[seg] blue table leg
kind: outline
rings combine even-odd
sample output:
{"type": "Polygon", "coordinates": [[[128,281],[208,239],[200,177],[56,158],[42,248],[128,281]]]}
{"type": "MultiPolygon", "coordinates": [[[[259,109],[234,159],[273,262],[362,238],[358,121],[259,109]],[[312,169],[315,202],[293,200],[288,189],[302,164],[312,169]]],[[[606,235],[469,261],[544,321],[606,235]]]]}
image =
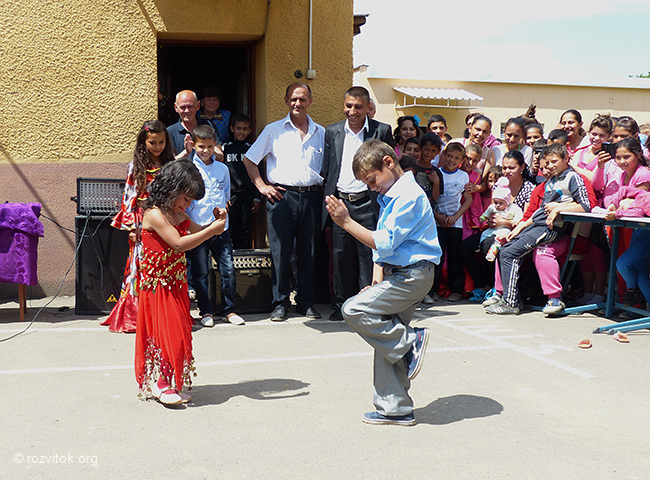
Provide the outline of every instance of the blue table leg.
{"type": "Polygon", "coordinates": [[[612,249],[610,257],[609,275],[605,313],[606,318],[611,319],[613,315],[615,291],[616,279],[617,272],[616,265],[619,242],[619,231],[618,227],[612,227],[612,249]]]}

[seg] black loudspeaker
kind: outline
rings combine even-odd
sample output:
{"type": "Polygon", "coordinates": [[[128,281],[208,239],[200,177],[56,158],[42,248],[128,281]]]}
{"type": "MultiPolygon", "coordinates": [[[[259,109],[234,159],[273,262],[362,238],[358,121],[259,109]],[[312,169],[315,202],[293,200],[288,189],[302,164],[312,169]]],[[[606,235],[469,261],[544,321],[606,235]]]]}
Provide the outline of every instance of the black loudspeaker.
{"type": "MultiPolygon", "coordinates": [[[[235,269],[236,284],[235,311],[239,313],[266,313],[272,311],[272,302],[271,261],[270,250],[234,250],[233,261],[235,269]]],[[[212,259],[213,280],[211,284],[212,301],[217,309],[221,308],[221,279],[215,263],[212,259]]]]}
{"type": "Polygon", "coordinates": [[[116,229],[110,226],[111,217],[101,216],[79,216],[75,217],[76,241],[79,248],[76,265],[76,283],[75,314],[108,314],[116,303],[119,298],[129,250],[128,239],[128,232],[116,229]]]}

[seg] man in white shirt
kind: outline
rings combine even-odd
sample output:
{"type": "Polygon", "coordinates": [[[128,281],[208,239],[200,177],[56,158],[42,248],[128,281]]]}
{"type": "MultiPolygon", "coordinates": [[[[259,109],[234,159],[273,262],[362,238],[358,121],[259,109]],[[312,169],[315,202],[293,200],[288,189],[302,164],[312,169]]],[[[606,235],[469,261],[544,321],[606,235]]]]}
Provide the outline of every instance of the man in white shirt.
{"type": "MultiPolygon", "coordinates": [[[[344,98],[344,113],[346,120],[328,126],[325,133],[324,163],[325,195],[334,195],[343,200],[352,219],[372,231],[376,228],[379,209],[375,193],[369,191],[366,184],[356,179],[352,170],[352,161],[355,153],[366,140],[378,139],[394,147],[391,127],[367,117],[370,99],[368,90],[363,87],[355,86],[347,91],[344,98]]],[[[360,242],[338,225],[332,222],[333,285],[336,306],[329,320],[343,321],[340,309],[344,301],[357,294],[362,288],[371,284],[373,266],[371,249],[360,242]]],[[[323,207],[323,225],[329,220],[329,216],[323,207]]]]}
{"type": "Polygon", "coordinates": [[[319,174],[322,170],[324,139],[324,129],[310,118],[306,111],[313,101],[311,89],[305,84],[295,83],[286,88],[285,101],[290,113],[283,119],[267,125],[245,155],[244,162],[250,178],[261,193],[267,197],[268,231],[273,266],[272,275],[274,310],[269,318],[274,321],[282,321],[286,319],[290,303],[289,295],[291,274],[290,259],[295,239],[297,259],[297,312],[309,318],[321,318],[320,314],[313,307],[315,288],[315,257],[317,233],[320,232],[323,200],[323,177],[319,174]],[[267,161],[267,184],[261,176],[258,166],[265,157],[267,161]]]}

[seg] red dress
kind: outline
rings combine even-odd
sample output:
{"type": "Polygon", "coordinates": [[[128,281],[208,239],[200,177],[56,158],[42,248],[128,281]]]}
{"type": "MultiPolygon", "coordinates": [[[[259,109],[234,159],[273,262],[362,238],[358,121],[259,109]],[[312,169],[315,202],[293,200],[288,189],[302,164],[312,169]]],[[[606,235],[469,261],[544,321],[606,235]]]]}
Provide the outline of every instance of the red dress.
{"type": "MultiPolygon", "coordinates": [[[[191,387],[191,377],[195,368],[192,352],[192,338],[191,333],[193,322],[190,312],[190,304],[186,276],[186,261],[184,253],[173,250],[155,231],[142,230],[142,256],[140,264],[140,285],[135,354],[135,372],[141,396],[150,396],[150,383],[158,380],[161,374],[170,380],[173,378],[175,387],[180,390],[185,386],[191,387]]],[[[189,227],[189,219],[175,227],[181,236],[186,235],[189,227]]]]}
{"type": "MultiPolygon", "coordinates": [[[[100,325],[108,325],[111,332],[126,333],[134,333],[136,329],[138,302],[139,274],[141,251],[141,243],[129,240],[129,256],[127,262],[119,300],[111,311],[109,317],[100,325]]],[[[148,196],[147,189],[139,196],[133,175],[133,161],[129,166],[122,203],[120,211],[114,218],[111,225],[117,229],[130,231],[136,229],[140,229],[143,215],[141,205],[148,196]]],[[[150,184],[161,169],[159,168],[146,171],[146,186],[150,184]]]]}

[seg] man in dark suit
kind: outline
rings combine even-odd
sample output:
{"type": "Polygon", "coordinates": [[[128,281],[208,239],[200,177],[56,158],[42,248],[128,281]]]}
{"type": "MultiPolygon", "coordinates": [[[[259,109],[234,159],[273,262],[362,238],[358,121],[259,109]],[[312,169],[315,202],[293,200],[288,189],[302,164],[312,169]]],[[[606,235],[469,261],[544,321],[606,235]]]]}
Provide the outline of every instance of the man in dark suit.
{"type": "MultiPolygon", "coordinates": [[[[364,87],[354,86],[346,92],[344,103],[344,112],[346,120],[327,126],[325,134],[324,161],[325,195],[333,195],[343,200],[350,213],[351,218],[370,230],[375,230],[379,211],[375,193],[369,191],[366,185],[355,178],[351,168],[354,155],[363,142],[372,139],[379,139],[394,147],[391,126],[367,118],[370,98],[369,93],[364,87]]],[[[344,301],[358,293],[362,288],[371,284],[373,267],[372,250],[358,241],[337,224],[332,223],[333,284],[336,306],[329,320],[339,321],[343,320],[340,309],[344,301]]],[[[324,223],[331,221],[323,205],[323,215],[324,223]]]]}

